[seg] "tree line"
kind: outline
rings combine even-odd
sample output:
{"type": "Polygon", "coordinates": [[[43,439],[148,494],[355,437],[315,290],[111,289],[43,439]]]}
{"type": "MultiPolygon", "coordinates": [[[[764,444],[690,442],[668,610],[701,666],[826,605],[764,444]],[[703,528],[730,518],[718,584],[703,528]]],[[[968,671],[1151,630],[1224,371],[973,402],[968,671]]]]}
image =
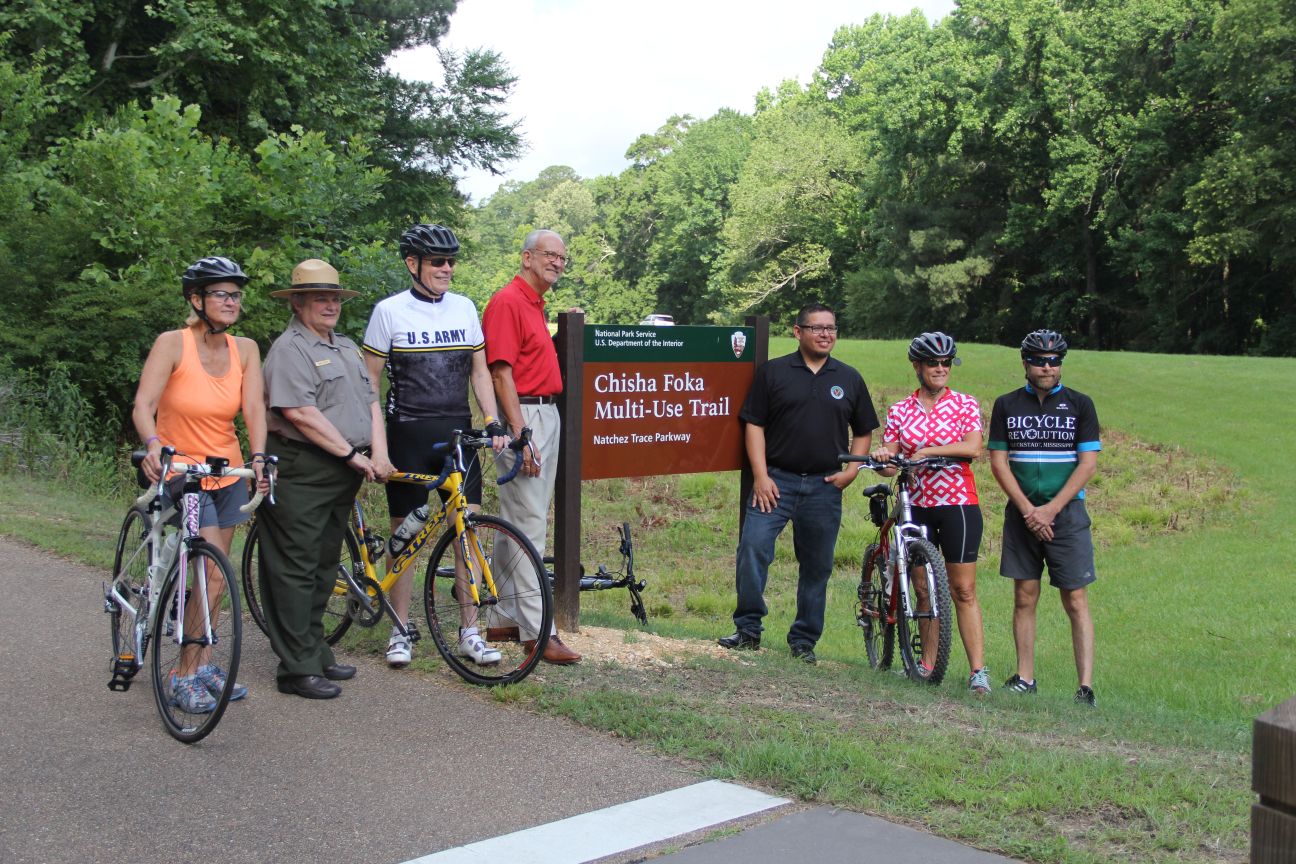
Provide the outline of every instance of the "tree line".
{"type": "MultiPolygon", "coordinates": [[[[0,366],[40,377],[56,371],[79,388],[113,436],[128,408],[145,354],[158,332],[178,325],[185,315],[178,278],[188,264],[207,254],[223,254],[238,260],[253,279],[239,331],[267,345],[287,321],[284,306],[266,296],[305,257],[327,258],[353,283],[379,298],[403,281],[392,238],[416,218],[457,224],[465,208],[452,171],[467,166],[494,169],[518,155],[522,142],[504,110],[515,79],[493,51],[439,52],[439,83],[405,81],[384,68],[394,51],[437,44],[447,29],[455,0],[175,0],[27,0],[0,6],[0,286],[0,366]]],[[[353,311],[351,326],[362,326],[367,307],[353,311]]]]}
{"type": "Polygon", "coordinates": [[[580,304],[599,321],[630,321],[657,310],[688,323],[730,322],[754,312],[785,320],[807,298],[823,297],[838,308],[847,334],[865,337],[904,337],[939,327],[967,340],[1007,344],[1039,325],[1064,331],[1080,347],[1145,351],[1290,355],[1296,352],[1296,198],[1296,33],[1296,2],[1280,0],[962,0],[953,13],[933,25],[918,10],[904,17],[878,16],[836,31],[811,82],[759,92],[752,115],[725,109],[704,120],[678,115],[628,148],[629,167],[617,176],[585,179],[558,165],[531,182],[505,184],[471,215],[479,259],[462,268],[463,282],[496,283],[526,226],[549,225],[566,234],[575,260],[555,302],[580,304]]]}
{"type": "Polygon", "coordinates": [[[303,257],[327,257],[364,296],[349,306],[343,326],[358,333],[373,302],[405,283],[394,240],[412,220],[454,226],[465,245],[455,284],[480,304],[512,275],[525,231],[546,226],[563,233],[574,261],[551,305],[581,305],[596,321],[627,322],[659,310],[687,323],[731,322],[755,312],[783,321],[809,297],[833,303],[848,336],[897,337],[939,327],[966,341],[1008,343],[1038,325],[1063,330],[1081,347],[1150,351],[1291,355],[1296,344],[1296,195],[1296,0],[966,0],[936,24],[921,15],[879,16],[836,30],[811,81],[759,91],[750,114],[726,108],[705,119],[677,115],[630,143],[621,174],[585,179],[558,165],[528,183],[507,183],[481,205],[469,208],[453,182],[456,168],[499,169],[524,145],[504,109],[515,79],[498,54],[439,50],[439,83],[406,81],[384,66],[398,49],[439,45],[456,0],[157,0],[28,0],[0,8],[0,366],[35,376],[57,370],[90,401],[111,435],[125,410],[151,339],[184,317],[177,276],[190,261],[215,251],[236,258],[254,278],[240,330],[267,345],[287,315],[267,294],[303,257]]]}

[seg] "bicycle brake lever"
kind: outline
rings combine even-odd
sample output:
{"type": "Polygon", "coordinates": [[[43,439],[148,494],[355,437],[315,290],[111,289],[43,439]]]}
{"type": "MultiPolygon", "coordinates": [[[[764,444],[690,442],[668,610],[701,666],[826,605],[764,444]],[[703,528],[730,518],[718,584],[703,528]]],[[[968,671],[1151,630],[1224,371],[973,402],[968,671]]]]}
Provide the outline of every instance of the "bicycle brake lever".
{"type": "Polygon", "coordinates": [[[276,506],[275,492],[275,488],[277,481],[277,471],[278,455],[272,455],[265,458],[266,463],[263,472],[267,473],[269,482],[269,491],[267,497],[270,506],[276,506]]]}

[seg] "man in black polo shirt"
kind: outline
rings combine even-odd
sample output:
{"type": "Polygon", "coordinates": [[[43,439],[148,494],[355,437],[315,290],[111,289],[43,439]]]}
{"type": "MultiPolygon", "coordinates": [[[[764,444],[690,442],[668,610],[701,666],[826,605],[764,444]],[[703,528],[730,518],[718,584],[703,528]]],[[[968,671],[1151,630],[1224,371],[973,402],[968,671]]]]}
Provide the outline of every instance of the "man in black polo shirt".
{"type": "Polygon", "coordinates": [[[855,455],[866,455],[878,420],[865,383],[857,370],[829,356],[836,342],[835,312],[818,303],[805,306],[798,314],[794,334],[800,344],[797,352],[766,362],[757,371],[739,418],[745,423],[745,445],[754,478],[752,498],[747,507],[737,554],[735,633],[717,641],[728,649],[758,649],[767,609],[763,595],[778,536],[789,521],[793,523],[795,553],[799,566],[796,618],[786,638],[793,656],[815,663],[814,647],[822,633],[828,580],[831,572],[842,507],[842,491],[855,479],[856,470],[841,471],[837,455],[848,450],[855,455]]]}

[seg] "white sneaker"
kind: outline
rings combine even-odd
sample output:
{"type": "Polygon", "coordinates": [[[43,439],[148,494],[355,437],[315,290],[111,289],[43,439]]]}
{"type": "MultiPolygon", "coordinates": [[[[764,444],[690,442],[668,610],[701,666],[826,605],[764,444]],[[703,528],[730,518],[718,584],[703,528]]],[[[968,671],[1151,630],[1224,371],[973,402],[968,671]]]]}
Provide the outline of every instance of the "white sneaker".
{"type": "Polygon", "coordinates": [[[412,650],[408,638],[395,630],[390,637],[386,655],[388,665],[393,668],[402,668],[408,665],[412,659],[412,650]]]}
{"type": "Polygon", "coordinates": [[[459,654],[472,660],[479,665],[485,666],[499,664],[502,655],[499,650],[487,644],[478,633],[473,632],[463,637],[459,645],[459,654]]]}

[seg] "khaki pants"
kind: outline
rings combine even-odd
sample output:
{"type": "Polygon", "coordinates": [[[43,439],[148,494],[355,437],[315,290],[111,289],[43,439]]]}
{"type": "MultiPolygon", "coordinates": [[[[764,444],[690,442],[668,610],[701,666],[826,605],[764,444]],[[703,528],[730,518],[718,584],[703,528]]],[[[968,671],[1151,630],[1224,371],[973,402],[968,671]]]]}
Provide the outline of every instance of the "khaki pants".
{"type": "MultiPolygon", "coordinates": [[[[500,517],[514,526],[530,540],[541,557],[545,555],[549,510],[554,492],[559,454],[561,423],[557,405],[535,405],[521,404],[521,408],[525,425],[531,428],[533,445],[540,454],[541,472],[538,477],[525,477],[520,473],[511,481],[499,487],[500,517]]],[[[535,640],[542,613],[539,591],[527,593],[520,604],[515,604],[511,598],[500,598],[501,624],[506,619],[519,622],[520,639],[535,640]]],[[[533,574],[513,574],[515,578],[522,576],[518,582],[519,588],[534,584],[533,574]]],[[[508,560],[518,556],[498,556],[508,560]]],[[[504,474],[504,462],[499,473],[504,474]]]]}

